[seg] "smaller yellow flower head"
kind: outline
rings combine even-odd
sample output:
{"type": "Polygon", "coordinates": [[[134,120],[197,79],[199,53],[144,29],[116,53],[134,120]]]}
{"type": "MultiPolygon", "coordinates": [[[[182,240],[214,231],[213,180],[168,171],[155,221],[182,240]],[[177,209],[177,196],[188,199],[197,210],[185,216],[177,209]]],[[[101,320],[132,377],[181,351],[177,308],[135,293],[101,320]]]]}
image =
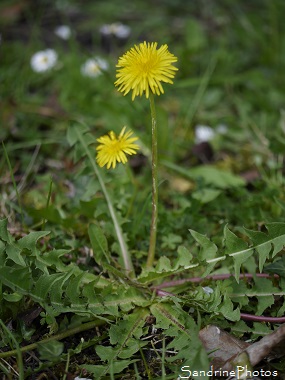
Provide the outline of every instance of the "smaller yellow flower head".
{"type": "Polygon", "coordinates": [[[161,82],[170,83],[174,82],[170,79],[174,77],[177,68],[171,64],[177,61],[176,57],[168,51],[168,47],[166,44],[157,49],[157,43],[149,43],[145,42],[135,46],[118,59],[118,63],[116,67],[120,68],[117,70],[115,86],[118,86],[118,91],[123,92],[126,96],[132,89],[132,101],[138,95],[142,96],[144,91],[147,99],[150,91],[154,94],[159,95],[164,92],[161,82]]]}
{"type": "Polygon", "coordinates": [[[107,169],[110,169],[110,167],[115,168],[117,162],[125,164],[127,160],[126,154],[132,155],[137,153],[136,151],[140,147],[133,142],[139,139],[136,137],[129,137],[134,133],[131,131],[127,131],[125,134],[126,127],[124,127],[117,138],[116,134],[112,130],[109,134],[101,137],[96,140],[100,143],[96,149],[97,151],[97,155],[96,159],[99,166],[102,167],[107,164],[107,169]]]}

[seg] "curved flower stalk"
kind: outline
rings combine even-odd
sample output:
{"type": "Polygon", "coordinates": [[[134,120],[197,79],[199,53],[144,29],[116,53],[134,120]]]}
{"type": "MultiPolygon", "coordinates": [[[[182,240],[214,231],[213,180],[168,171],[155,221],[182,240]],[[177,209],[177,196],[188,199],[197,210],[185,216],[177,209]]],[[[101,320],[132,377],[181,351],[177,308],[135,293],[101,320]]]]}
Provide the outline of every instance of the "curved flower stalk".
{"type": "Polygon", "coordinates": [[[132,90],[132,101],[136,96],[145,94],[146,98],[150,100],[150,105],[152,124],[152,217],[150,233],[150,239],[148,256],[146,266],[151,267],[154,261],[155,253],[157,229],[158,211],[158,185],[157,162],[157,124],[154,95],[159,95],[164,93],[162,82],[172,84],[175,73],[178,69],[171,64],[178,60],[174,55],[169,52],[166,44],[157,49],[157,42],[150,43],[144,42],[137,45],[135,45],[118,60],[115,85],[125,96],[132,90]]]}

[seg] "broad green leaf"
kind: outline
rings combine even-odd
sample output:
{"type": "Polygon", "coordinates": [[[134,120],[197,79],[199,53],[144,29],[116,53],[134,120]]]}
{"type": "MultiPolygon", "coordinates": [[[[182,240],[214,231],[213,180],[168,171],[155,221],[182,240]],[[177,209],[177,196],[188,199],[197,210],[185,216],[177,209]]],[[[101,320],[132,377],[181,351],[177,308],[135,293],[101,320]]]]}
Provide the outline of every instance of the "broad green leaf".
{"type": "Polygon", "coordinates": [[[205,260],[210,259],[215,257],[218,249],[216,245],[212,242],[206,236],[199,233],[195,231],[190,229],[189,231],[193,237],[200,246],[199,255],[199,260],[205,260]]]}
{"type": "Polygon", "coordinates": [[[285,278],[285,256],[284,254],[281,258],[270,264],[265,267],[265,271],[270,273],[277,274],[282,277],[285,278]]]}
{"type": "Polygon", "coordinates": [[[235,276],[235,277],[238,283],[239,280],[240,270],[242,264],[253,254],[254,250],[248,247],[247,243],[243,240],[237,237],[233,232],[229,230],[227,226],[225,226],[224,231],[224,236],[225,254],[228,255],[232,256],[234,260],[235,276]]]}
{"type": "Polygon", "coordinates": [[[83,135],[87,132],[89,131],[89,127],[81,124],[77,124],[69,127],[67,131],[67,139],[70,145],[71,146],[73,146],[77,141],[78,143],[78,132],[83,135]]]}
{"type": "Polygon", "coordinates": [[[70,268],[65,265],[60,258],[62,256],[70,252],[70,250],[62,249],[56,249],[42,253],[38,252],[36,254],[37,260],[36,258],[35,263],[37,267],[38,268],[44,272],[48,273],[47,271],[47,267],[51,267],[55,269],[59,272],[65,272],[70,270],[70,268]]]}
{"type": "Polygon", "coordinates": [[[224,229],[224,236],[225,254],[227,255],[231,254],[233,255],[237,252],[243,252],[243,251],[247,252],[248,250],[248,246],[246,242],[240,238],[237,237],[233,232],[229,230],[227,224],[224,229]]]}
{"type": "Polygon", "coordinates": [[[23,297],[23,295],[19,293],[15,292],[11,293],[4,292],[2,296],[4,297],[2,298],[9,302],[19,302],[23,297]]]}
{"type": "Polygon", "coordinates": [[[70,278],[68,282],[67,287],[65,291],[65,295],[69,300],[71,303],[71,307],[82,311],[85,307],[86,303],[86,299],[83,299],[85,298],[81,296],[81,284],[82,280],[85,275],[84,271],[81,274],[70,278]]]}
{"type": "Polygon", "coordinates": [[[174,268],[177,269],[180,267],[184,267],[189,266],[193,258],[193,257],[189,250],[184,246],[180,245],[177,250],[178,260],[177,258],[176,264],[174,268]]]}
{"type": "Polygon", "coordinates": [[[272,257],[276,257],[274,256],[281,251],[285,245],[284,239],[285,229],[285,223],[269,223],[265,225],[268,231],[269,236],[275,237],[274,238],[274,242],[273,240],[274,246],[272,254],[272,257]]]}
{"type": "Polygon", "coordinates": [[[0,222],[0,239],[5,242],[10,243],[13,241],[12,237],[8,231],[7,226],[8,222],[7,219],[1,219],[0,222]]]}
{"type": "Polygon", "coordinates": [[[258,231],[254,231],[245,229],[245,233],[249,236],[253,243],[253,245],[257,251],[259,255],[259,269],[261,273],[265,262],[269,257],[271,250],[273,258],[280,250],[282,250],[285,244],[285,223],[270,223],[265,225],[268,232],[268,234],[258,231]]]}
{"type": "Polygon", "coordinates": [[[105,309],[104,305],[103,304],[103,300],[95,292],[94,282],[91,282],[83,286],[82,293],[85,298],[86,296],[87,302],[87,306],[88,310],[95,315],[99,315],[104,313],[105,309]]]}
{"type": "Polygon", "coordinates": [[[47,299],[48,293],[49,293],[52,286],[66,275],[63,273],[56,273],[54,274],[44,274],[40,277],[38,279],[35,283],[32,292],[32,297],[38,302],[45,303],[47,299]]]}
{"type": "Polygon", "coordinates": [[[167,271],[172,269],[171,267],[171,263],[168,257],[164,256],[162,256],[158,261],[157,266],[156,264],[156,269],[158,272],[167,271]]]}
{"type": "Polygon", "coordinates": [[[201,188],[203,189],[199,189],[199,190],[192,193],[192,197],[197,200],[203,204],[209,203],[210,202],[217,198],[222,192],[221,190],[208,188],[201,188]]]}
{"type": "Polygon", "coordinates": [[[58,312],[64,312],[68,311],[68,309],[65,304],[66,301],[69,304],[68,300],[63,297],[63,295],[66,285],[66,283],[71,276],[73,275],[73,271],[71,269],[71,271],[64,274],[64,276],[56,280],[51,287],[50,294],[50,301],[52,305],[53,308],[58,312]]]}
{"type": "Polygon", "coordinates": [[[236,321],[240,320],[240,311],[238,308],[234,309],[233,306],[233,304],[230,298],[228,297],[224,297],[224,299],[219,309],[220,313],[227,319],[231,321],[236,321]]]}
{"type": "MultiPolygon", "coordinates": [[[[168,329],[170,325],[175,325],[177,329],[183,331],[185,330],[184,321],[183,317],[184,317],[183,313],[178,312],[171,303],[154,303],[150,308],[150,309],[152,313],[156,318],[156,326],[158,326],[163,329],[168,329]]],[[[189,331],[185,333],[189,334],[189,331]]]]}
{"type": "Polygon", "coordinates": [[[236,187],[245,186],[245,181],[240,177],[235,175],[230,172],[217,168],[213,166],[207,165],[198,166],[190,169],[185,169],[177,165],[162,159],[162,164],[178,173],[187,178],[193,180],[198,180],[200,177],[206,184],[219,189],[226,189],[236,187]]]}
{"type": "Polygon", "coordinates": [[[0,268],[0,279],[5,285],[9,287],[13,290],[19,292],[23,294],[28,294],[31,288],[32,284],[31,272],[30,268],[26,267],[21,268],[7,267],[4,267],[0,268]]]}
{"type": "Polygon", "coordinates": [[[186,21],[185,30],[186,46],[189,50],[194,51],[196,51],[205,47],[207,43],[207,40],[205,30],[202,26],[201,22],[195,19],[195,18],[191,18],[186,21]]]}
{"type": "Polygon", "coordinates": [[[95,260],[99,263],[97,264],[102,264],[102,261],[107,261],[107,263],[110,263],[110,254],[108,250],[108,245],[107,240],[101,228],[96,224],[91,224],[89,225],[88,232],[92,247],[95,260]]]}
{"type": "Polygon", "coordinates": [[[17,241],[17,244],[20,249],[26,249],[30,250],[34,255],[37,249],[36,246],[38,240],[49,234],[51,232],[45,231],[38,231],[36,232],[31,232],[27,235],[17,241]]]}
{"type": "Polygon", "coordinates": [[[64,349],[64,344],[61,342],[54,340],[43,343],[38,343],[37,345],[37,349],[39,353],[40,357],[41,360],[56,361],[58,360],[58,358],[62,353],[64,349]]]}
{"type": "Polygon", "coordinates": [[[15,263],[19,265],[24,267],[27,265],[24,259],[21,254],[21,249],[20,249],[13,243],[6,247],[6,250],[7,258],[11,260],[15,263]]]}
{"type": "MultiPolygon", "coordinates": [[[[254,286],[251,291],[255,291],[256,295],[255,296],[258,300],[256,315],[262,315],[263,312],[268,308],[273,305],[274,305],[275,300],[273,295],[280,292],[279,288],[274,287],[270,279],[264,278],[260,278],[256,277],[254,286]]],[[[285,294],[285,292],[283,292],[283,297],[285,294]]]]}

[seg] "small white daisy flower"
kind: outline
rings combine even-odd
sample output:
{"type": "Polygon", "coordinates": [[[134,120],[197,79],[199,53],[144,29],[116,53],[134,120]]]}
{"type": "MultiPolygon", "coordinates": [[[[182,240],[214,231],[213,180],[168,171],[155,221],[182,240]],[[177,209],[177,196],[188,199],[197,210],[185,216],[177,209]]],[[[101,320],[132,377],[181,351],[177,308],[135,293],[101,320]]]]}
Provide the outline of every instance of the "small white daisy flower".
{"type": "Polygon", "coordinates": [[[71,35],[71,31],[70,27],[66,25],[62,25],[57,27],[54,32],[57,36],[64,40],[68,40],[69,39],[71,35]]]}
{"type": "Polygon", "coordinates": [[[118,38],[122,38],[120,39],[126,38],[130,35],[131,31],[131,28],[128,26],[118,22],[119,23],[106,24],[102,25],[102,26],[100,29],[100,33],[107,36],[112,35],[116,36],[118,38]]]}
{"type": "Polygon", "coordinates": [[[215,134],[214,130],[210,127],[205,125],[197,125],[195,128],[195,143],[198,144],[202,142],[206,142],[212,140],[215,135],[215,134]]]}
{"type": "Polygon", "coordinates": [[[105,24],[101,26],[99,30],[101,34],[108,36],[106,35],[111,35],[112,33],[111,29],[111,25],[107,24],[105,24]]]}
{"type": "Polygon", "coordinates": [[[112,24],[113,33],[117,38],[121,38],[122,39],[126,38],[130,35],[131,31],[131,28],[128,26],[121,23],[116,23],[112,24]]]}
{"type": "Polygon", "coordinates": [[[30,62],[32,69],[36,72],[44,72],[49,70],[54,67],[57,62],[57,53],[52,49],[46,49],[46,50],[35,53],[32,57],[30,62]]]}
{"type": "Polygon", "coordinates": [[[107,62],[103,59],[98,57],[96,58],[92,58],[87,60],[81,67],[81,71],[82,75],[95,78],[96,77],[102,74],[102,71],[107,70],[109,66],[107,62]]]}

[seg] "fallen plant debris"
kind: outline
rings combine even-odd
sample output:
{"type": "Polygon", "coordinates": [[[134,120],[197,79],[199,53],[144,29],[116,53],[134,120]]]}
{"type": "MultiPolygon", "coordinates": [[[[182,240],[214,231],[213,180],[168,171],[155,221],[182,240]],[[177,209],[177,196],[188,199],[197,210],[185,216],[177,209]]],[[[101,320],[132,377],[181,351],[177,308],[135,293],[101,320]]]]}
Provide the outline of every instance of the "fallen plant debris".
{"type": "MultiPolygon", "coordinates": [[[[274,352],[274,349],[282,343],[284,349],[285,337],[285,324],[282,324],[277,330],[269,334],[257,342],[250,344],[238,339],[214,325],[210,325],[199,331],[199,337],[202,341],[203,345],[210,354],[211,360],[211,364],[215,368],[227,371],[235,370],[236,364],[243,365],[248,365],[250,369],[258,364],[270,354],[274,352]]],[[[283,351],[281,356],[285,356],[285,352],[283,351]]],[[[274,355],[270,358],[273,359],[274,355]]]]}

